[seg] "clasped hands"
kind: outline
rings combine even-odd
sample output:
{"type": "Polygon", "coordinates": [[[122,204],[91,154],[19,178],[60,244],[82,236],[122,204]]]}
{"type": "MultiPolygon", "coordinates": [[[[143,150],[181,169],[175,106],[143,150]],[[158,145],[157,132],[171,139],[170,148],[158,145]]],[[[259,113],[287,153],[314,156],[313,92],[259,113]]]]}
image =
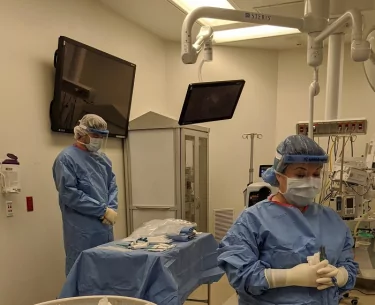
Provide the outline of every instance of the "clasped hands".
{"type": "Polygon", "coordinates": [[[102,219],[102,223],[106,225],[114,225],[116,222],[117,216],[117,212],[114,210],[110,208],[107,208],[105,213],[102,219]]]}
{"type": "Polygon", "coordinates": [[[344,267],[337,268],[329,264],[328,260],[319,261],[320,253],[316,253],[315,255],[307,258],[308,263],[302,263],[290,269],[265,269],[265,275],[271,289],[274,288],[294,286],[305,287],[315,287],[319,290],[323,290],[336,285],[339,287],[343,287],[348,281],[348,273],[344,267]]]}
{"type": "Polygon", "coordinates": [[[319,252],[311,256],[307,257],[307,259],[309,266],[319,266],[316,273],[317,277],[316,281],[318,290],[323,290],[333,286],[343,287],[347,283],[348,279],[348,274],[347,270],[343,267],[338,268],[334,266],[329,264],[327,260],[320,262],[320,254],[319,252]],[[325,264],[318,265],[323,262],[325,264]]]}

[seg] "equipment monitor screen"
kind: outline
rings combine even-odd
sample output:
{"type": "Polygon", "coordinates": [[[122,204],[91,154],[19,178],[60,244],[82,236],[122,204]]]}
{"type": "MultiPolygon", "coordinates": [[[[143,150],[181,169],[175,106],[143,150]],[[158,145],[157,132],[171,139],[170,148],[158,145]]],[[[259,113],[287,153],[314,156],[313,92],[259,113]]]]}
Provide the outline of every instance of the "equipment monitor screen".
{"type": "Polygon", "coordinates": [[[208,82],[196,83],[191,83],[188,87],[185,99],[179,121],[179,125],[185,125],[208,122],[231,119],[234,113],[246,81],[242,80],[231,80],[229,81],[208,82]]]}

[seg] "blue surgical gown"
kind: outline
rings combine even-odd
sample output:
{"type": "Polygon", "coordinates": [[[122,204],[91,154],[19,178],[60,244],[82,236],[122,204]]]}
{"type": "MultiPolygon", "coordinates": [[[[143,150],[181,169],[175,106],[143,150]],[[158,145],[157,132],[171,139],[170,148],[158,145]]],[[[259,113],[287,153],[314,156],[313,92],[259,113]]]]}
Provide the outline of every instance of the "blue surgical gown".
{"type": "Polygon", "coordinates": [[[226,273],[232,286],[237,292],[239,296],[239,304],[264,305],[286,304],[313,305],[339,305],[339,294],[354,287],[358,266],[353,259],[353,239],[349,229],[336,212],[329,208],[318,204],[311,205],[303,213],[298,209],[292,206],[279,204],[266,200],[244,210],[219,245],[219,250],[218,264],[226,273]],[[338,290],[335,286],[319,292],[316,288],[300,287],[290,287],[270,289],[264,274],[265,269],[269,268],[278,269],[288,269],[302,263],[307,263],[307,256],[312,256],[319,251],[320,246],[325,246],[327,258],[330,264],[339,267],[345,267],[349,275],[349,279],[346,285],[338,290]]]}
{"type": "Polygon", "coordinates": [[[59,203],[62,215],[63,227],[64,244],[66,255],[66,276],[82,251],[113,241],[113,227],[108,225],[103,224],[101,219],[104,215],[107,207],[117,210],[118,206],[118,190],[115,177],[110,160],[103,154],[90,152],[82,150],[74,146],[70,146],[61,152],[56,159],[53,166],[53,175],[56,187],[59,193],[59,203]]]}

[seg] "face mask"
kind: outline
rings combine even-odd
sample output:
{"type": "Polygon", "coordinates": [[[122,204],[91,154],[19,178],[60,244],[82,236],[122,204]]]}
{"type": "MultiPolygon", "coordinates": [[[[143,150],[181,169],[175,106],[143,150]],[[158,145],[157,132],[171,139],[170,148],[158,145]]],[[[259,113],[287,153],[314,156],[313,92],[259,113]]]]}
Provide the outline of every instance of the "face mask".
{"type": "Polygon", "coordinates": [[[100,149],[102,145],[103,139],[99,138],[90,138],[90,142],[89,144],[85,144],[86,148],[91,152],[96,152],[100,149]]]}
{"type": "Polygon", "coordinates": [[[281,193],[287,201],[289,203],[298,207],[304,207],[314,202],[314,198],[318,195],[321,187],[321,178],[308,177],[304,178],[290,178],[286,177],[287,179],[287,188],[285,192],[281,193]]]}

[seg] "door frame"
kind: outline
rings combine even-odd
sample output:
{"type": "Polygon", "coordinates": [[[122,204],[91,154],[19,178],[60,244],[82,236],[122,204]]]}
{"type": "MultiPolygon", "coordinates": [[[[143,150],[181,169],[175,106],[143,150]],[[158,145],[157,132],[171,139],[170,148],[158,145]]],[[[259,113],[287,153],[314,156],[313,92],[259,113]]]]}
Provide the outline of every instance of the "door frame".
{"type": "MultiPolygon", "coordinates": [[[[181,215],[183,219],[186,211],[185,192],[185,186],[186,182],[185,178],[186,156],[186,148],[185,137],[189,136],[194,138],[194,200],[194,204],[195,214],[200,222],[199,213],[199,209],[196,208],[196,204],[199,203],[200,198],[199,181],[199,138],[203,138],[207,139],[207,197],[207,220],[207,231],[209,231],[209,213],[210,209],[209,204],[209,140],[209,133],[190,129],[186,128],[181,128],[181,135],[180,139],[181,147],[180,154],[181,152],[181,164],[180,168],[181,174],[181,215]]],[[[199,223],[196,224],[199,225],[199,223]]]]}

